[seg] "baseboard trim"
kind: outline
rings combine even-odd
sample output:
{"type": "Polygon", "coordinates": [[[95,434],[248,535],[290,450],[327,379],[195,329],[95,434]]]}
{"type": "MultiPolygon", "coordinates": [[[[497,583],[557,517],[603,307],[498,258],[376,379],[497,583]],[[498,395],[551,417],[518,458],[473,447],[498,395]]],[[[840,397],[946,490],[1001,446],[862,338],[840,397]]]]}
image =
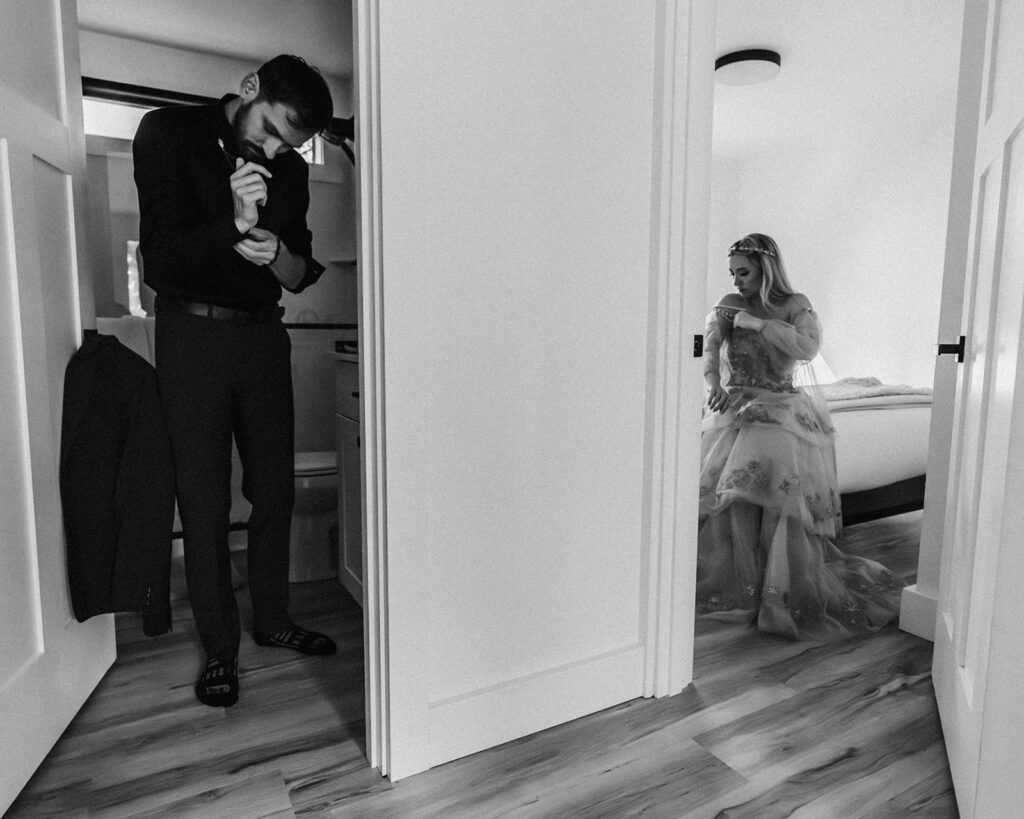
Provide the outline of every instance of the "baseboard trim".
{"type": "Polygon", "coordinates": [[[902,593],[899,626],[901,630],[930,641],[934,642],[935,628],[935,623],[937,612],[937,599],[922,592],[916,584],[904,589],[902,593]]]}
{"type": "Polygon", "coordinates": [[[630,700],[641,696],[643,680],[643,648],[632,646],[619,651],[516,680],[430,705],[430,723],[444,727],[431,731],[431,766],[468,755],[630,700]]]}

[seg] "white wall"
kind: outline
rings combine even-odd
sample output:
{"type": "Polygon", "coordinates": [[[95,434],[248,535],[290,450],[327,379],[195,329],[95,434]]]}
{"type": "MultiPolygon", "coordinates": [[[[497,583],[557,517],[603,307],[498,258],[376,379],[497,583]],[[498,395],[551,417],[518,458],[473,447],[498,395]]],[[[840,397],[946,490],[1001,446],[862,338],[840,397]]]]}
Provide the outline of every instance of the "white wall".
{"type": "MultiPolygon", "coordinates": [[[[806,293],[821,315],[825,330],[823,352],[837,376],[876,376],[890,382],[930,387],[933,378],[951,170],[959,41],[958,4],[941,2],[935,14],[919,16],[914,31],[897,38],[887,33],[891,73],[878,65],[864,66],[862,77],[823,73],[818,80],[821,98],[841,99],[851,82],[869,85],[858,92],[873,99],[870,117],[853,107],[834,106],[823,112],[827,119],[800,141],[741,152],[716,156],[712,194],[708,297],[712,303],[730,289],[725,252],[732,242],[749,232],[765,232],[778,240],[795,288],[806,293]],[[899,76],[904,69],[929,73],[929,91],[921,97],[910,97],[899,76]]],[[[716,94],[732,100],[737,90],[716,85],[716,94]]],[[[753,93],[772,95],[771,83],[784,81],[784,74],[753,93]]],[[[856,36],[874,25],[865,12],[856,36]]],[[[816,101],[798,114],[814,119],[816,101]]],[[[750,132],[757,133],[758,121],[751,121],[750,132]]],[[[844,39],[851,28],[833,35],[844,39]]]]}
{"type": "Polygon", "coordinates": [[[745,234],[753,231],[745,227],[746,221],[741,212],[741,183],[744,176],[744,160],[717,154],[712,159],[711,204],[709,216],[708,273],[707,299],[709,308],[718,302],[723,294],[731,288],[728,264],[727,250],[731,243],[745,234]]]}
{"type": "Polygon", "coordinates": [[[730,289],[725,252],[732,242],[749,232],[768,233],[778,241],[794,286],[809,296],[820,315],[825,329],[822,353],[838,376],[876,376],[888,382],[930,386],[933,373],[941,288],[952,142],[947,145],[929,146],[904,142],[850,146],[843,150],[814,148],[798,154],[768,156],[737,164],[716,165],[713,186],[712,225],[722,233],[712,235],[708,298],[715,300],[730,289]]]}

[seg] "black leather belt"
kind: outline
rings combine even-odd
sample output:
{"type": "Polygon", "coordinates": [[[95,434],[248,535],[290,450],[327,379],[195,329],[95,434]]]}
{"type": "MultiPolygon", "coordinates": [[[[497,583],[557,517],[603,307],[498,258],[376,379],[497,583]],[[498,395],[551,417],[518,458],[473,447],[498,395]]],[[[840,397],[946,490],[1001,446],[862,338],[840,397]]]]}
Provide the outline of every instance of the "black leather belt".
{"type": "Polygon", "coordinates": [[[243,325],[251,325],[264,323],[280,318],[284,312],[284,308],[278,305],[252,310],[229,308],[211,304],[158,296],[155,305],[157,312],[170,312],[190,314],[243,325]]]}

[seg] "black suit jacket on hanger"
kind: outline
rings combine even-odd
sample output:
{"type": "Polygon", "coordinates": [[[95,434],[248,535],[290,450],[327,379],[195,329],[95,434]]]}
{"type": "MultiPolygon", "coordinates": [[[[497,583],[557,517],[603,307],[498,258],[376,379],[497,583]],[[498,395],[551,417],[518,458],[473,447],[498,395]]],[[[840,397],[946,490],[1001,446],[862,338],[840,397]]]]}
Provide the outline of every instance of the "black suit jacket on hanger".
{"type": "Polygon", "coordinates": [[[171,630],[170,585],[171,536],[174,511],[174,471],[169,439],[164,425],[154,367],[111,335],[88,335],[65,369],[60,468],[60,488],[67,547],[68,578],[74,615],[81,622],[97,614],[120,611],[142,611],[144,633],[152,637],[171,630]]]}

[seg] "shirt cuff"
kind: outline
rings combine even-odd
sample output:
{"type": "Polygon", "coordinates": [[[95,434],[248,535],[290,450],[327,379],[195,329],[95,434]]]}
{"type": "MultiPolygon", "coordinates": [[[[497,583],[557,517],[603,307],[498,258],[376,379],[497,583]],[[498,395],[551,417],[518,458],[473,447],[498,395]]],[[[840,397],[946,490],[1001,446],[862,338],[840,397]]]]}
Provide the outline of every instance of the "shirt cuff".
{"type": "Polygon", "coordinates": [[[299,293],[311,285],[316,283],[326,268],[315,259],[310,256],[305,258],[306,264],[306,273],[294,289],[290,289],[290,292],[299,293]]]}
{"type": "Polygon", "coordinates": [[[248,233],[243,233],[239,232],[235,223],[234,217],[230,216],[224,226],[223,230],[225,235],[225,239],[228,245],[232,247],[244,239],[248,237],[248,233]]]}

